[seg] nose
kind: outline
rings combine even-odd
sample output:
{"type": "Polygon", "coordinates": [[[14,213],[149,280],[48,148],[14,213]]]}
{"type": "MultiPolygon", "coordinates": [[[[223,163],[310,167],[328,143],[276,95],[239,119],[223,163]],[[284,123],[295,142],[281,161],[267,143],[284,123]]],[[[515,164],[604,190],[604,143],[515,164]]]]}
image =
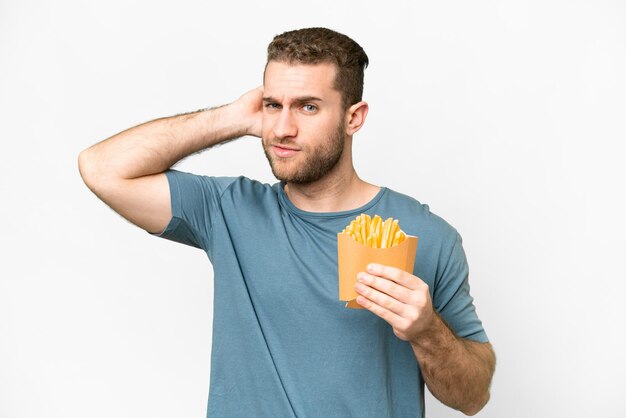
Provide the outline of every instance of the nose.
{"type": "Polygon", "coordinates": [[[276,138],[287,138],[296,136],[297,132],[297,127],[296,122],[292,114],[291,115],[291,110],[285,107],[281,111],[274,125],[273,131],[276,138]]]}

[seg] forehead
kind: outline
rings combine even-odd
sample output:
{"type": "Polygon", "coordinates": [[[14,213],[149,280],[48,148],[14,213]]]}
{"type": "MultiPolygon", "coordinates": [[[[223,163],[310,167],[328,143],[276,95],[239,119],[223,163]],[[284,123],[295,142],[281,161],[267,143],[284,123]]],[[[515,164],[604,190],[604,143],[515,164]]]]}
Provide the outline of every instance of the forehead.
{"type": "Polygon", "coordinates": [[[264,78],[264,95],[279,98],[285,98],[303,96],[312,96],[330,99],[340,97],[339,92],[334,89],[334,83],[336,70],[336,66],[331,63],[307,64],[293,64],[282,62],[270,61],[266,68],[264,78]]]}

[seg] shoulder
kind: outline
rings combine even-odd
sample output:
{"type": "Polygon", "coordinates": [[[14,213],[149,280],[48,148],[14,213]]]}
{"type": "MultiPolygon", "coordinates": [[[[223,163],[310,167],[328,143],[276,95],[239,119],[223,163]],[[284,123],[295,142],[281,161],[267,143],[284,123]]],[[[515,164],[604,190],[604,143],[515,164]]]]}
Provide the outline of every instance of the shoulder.
{"type": "Polygon", "coordinates": [[[225,190],[226,193],[236,196],[251,197],[272,196],[276,196],[278,193],[277,185],[272,185],[253,179],[243,176],[234,177],[225,190]]]}
{"type": "Polygon", "coordinates": [[[433,244],[437,242],[440,244],[454,245],[460,237],[456,229],[440,216],[432,212],[430,206],[421,202],[414,198],[405,194],[389,189],[388,188],[385,198],[391,210],[389,211],[393,217],[399,219],[401,228],[408,234],[426,238],[433,244]]]}
{"type": "Polygon", "coordinates": [[[243,193],[247,194],[254,193],[265,193],[274,191],[272,186],[243,176],[234,177],[201,175],[170,169],[165,172],[171,187],[172,185],[180,189],[189,189],[193,188],[210,191],[220,196],[226,193],[243,193]]]}

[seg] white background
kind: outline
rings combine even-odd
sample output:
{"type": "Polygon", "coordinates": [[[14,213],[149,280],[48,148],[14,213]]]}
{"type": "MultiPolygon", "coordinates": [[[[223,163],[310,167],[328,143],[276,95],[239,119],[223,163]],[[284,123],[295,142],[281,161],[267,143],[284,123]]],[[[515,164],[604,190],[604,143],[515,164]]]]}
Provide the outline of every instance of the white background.
{"type": "MultiPolygon", "coordinates": [[[[147,120],[229,102],[261,83],[266,46],[274,35],[290,29],[324,25],[354,37],[368,53],[372,65],[366,70],[365,98],[372,106],[365,127],[355,137],[355,165],[362,178],[416,197],[461,231],[470,263],[470,280],[478,311],[499,358],[490,401],[479,417],[619,417],[624,411],[625,244],[624,147],[626,136],[626,4],[622,1],[403,1],[384,8],[364,1],[266,2],[150,1],[56,1],[0,0],[0,220],[0,418],[48,417],[205,417],[208,392],[212,307],[212,270],[204,252],[152,237],[123,220],[93,196],[81,182],[76,163],[79,151],[124,129],[147,120]]],[[[184,160],[177,168],[201,174],[244,175],[274,183],[257,139],[247,138],[184,160]]],[[[428,396],[427,410],[430,417],[461,416],[428,396]]]]}

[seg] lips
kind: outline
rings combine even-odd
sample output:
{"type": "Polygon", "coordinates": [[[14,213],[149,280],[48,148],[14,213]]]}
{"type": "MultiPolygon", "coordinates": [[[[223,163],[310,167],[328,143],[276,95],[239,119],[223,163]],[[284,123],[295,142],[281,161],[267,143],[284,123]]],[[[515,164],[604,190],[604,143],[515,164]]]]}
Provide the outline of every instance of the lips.
{"type": "Polygon", "coordinates": [[[285,145],[281,145],[275,144],[271,146],[273,153],[278,157],[282,158],[286,158],[290,157],[294,155],[301,150],[285,145]]]}

